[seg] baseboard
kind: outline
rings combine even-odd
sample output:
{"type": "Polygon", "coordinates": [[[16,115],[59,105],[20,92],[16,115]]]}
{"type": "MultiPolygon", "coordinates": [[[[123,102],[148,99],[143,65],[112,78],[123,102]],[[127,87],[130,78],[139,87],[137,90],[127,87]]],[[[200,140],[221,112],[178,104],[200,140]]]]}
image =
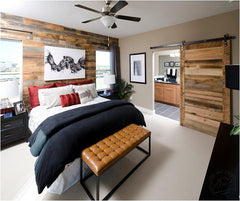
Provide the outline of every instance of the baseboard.
{"type": "Polygon", "coordinates": [[[151,110],[140,106],[135,105],[135,107],[139,109],[141,112],[152,115],[155,114],[155,110],[151,110]]]}

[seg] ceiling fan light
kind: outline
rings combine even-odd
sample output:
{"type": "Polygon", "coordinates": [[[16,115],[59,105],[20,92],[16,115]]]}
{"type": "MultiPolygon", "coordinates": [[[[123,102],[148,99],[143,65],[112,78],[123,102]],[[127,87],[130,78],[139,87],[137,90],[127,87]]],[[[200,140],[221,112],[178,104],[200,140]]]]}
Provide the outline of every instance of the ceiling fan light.
{"type": "Polygon", "coordinates": [[[100,21],[105,25],[103,26],[110,28],[115,22],[115,18],[112,16],[103,16],[104,17],[101,17],[100,21]]]}

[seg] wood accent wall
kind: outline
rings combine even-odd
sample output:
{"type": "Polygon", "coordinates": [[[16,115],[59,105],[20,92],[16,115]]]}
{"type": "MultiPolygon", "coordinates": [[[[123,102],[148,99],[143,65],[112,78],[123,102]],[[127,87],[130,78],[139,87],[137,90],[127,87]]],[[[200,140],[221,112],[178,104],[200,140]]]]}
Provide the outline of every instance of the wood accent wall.
{"type": "Polygon", "coordinates": [[[74,81],[80,81],[92,79],[95,81],[96,77],[96,58],[95,54],[96,50],[108,50],[108,43],[109,41],[109,45],[114,45],[118,46],[118,39],[110,37],[108,41],[108,36],[105,36],[74,29],[57,25],[25,18],[4,13],[1,13],[0,27],[4,28],[15,29],[19,30],[32,32],[32,34],[23,32],[13,31],[1,29],[0,32],[0,37],[4,39],[8,39],[21,40],[23,45],[23,100],[28,107],[29,103],[28,86],[33,85],[37,86],[49,84],[57,81],[45,81],[44,80],[44,46],[50,46],[71,48],[84,49],[86,54],[85,62],[86,68],[86,76],[84,79],[70,80],[56,80],[60,82],[66,83],[74,81]]]}
{"type": "Polygon", "coordinates": [[[230,64],[230,54],[231,56],[230,47],[231,43],[228,39],[227,46],[224,45],[224,41],[209,42],[190,45],[185,45],[183,50],[181,53],[181,107],[181,116],[180,121],[181,125],[192,128],[211,135],[216,136],[217,134],[220,122],[230,123],[230,89],[225,88],[225,65],[230,64]]]}

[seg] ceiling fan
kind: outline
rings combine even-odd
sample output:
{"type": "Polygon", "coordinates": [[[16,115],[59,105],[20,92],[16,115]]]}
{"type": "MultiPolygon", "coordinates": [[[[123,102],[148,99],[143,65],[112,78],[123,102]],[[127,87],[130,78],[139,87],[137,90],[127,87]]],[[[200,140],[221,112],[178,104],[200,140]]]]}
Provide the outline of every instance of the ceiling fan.
{"type": "Polygon", "coordinates": [[[84,21],[81,23],[88,23],[97,20],[101,19],[100,20],[104,25],[105,26],[112,29],[117,28],[116,22],[115,24],[116,19],[127,20],[131,21],[138,22],[142,19],[138,17],[127,16],[123,15],[117,15],[116,13],[128,4],[125,0],[120,0],[112,7],[110,7],[111,1],[112,0],[105,0],[106,6],[103,7],[101,12],[94,9],[78,4],[74,5],[77,7],[82,8],[102,15],[99,17],[84,21]]]}

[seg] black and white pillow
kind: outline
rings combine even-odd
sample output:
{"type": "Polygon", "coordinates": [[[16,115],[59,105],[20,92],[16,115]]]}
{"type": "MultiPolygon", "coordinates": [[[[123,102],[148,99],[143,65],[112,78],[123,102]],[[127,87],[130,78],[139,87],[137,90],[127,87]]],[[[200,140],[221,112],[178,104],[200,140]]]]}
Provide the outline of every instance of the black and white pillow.
{"type": "Polygon", "coordinates": [[[79,90],[85,90],[89,89],[92,95],[92,99],[93,98],[99,97],[98,96],[95,86],[95,83],[93,83],[91,84],[77,85],[73,85],[73,88],[75,92],[79,90]]]}
{"type": "Polygon", "coordinates": [[[78,89],[80,90],[75,90],[75,92],[79,94],[79,96],[81,104],[84,104],[88,102],[93,100],[92,94],[90,90],[91,89],[78,89]]]}

